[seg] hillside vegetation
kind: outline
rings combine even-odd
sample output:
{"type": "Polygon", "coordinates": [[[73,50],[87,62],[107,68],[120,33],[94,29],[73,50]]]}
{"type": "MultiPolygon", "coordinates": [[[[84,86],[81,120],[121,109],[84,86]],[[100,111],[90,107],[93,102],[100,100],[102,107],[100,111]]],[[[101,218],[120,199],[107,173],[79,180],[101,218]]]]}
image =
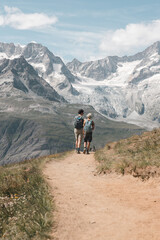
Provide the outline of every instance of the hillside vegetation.
{"type": "MultiPolygon", "coordinates": [[[[15,164],[12,164],[0,167],[0,240],[16,240],[21,239],[26,240],[31,239],[35,240],[44,239],[49,239],[49,235],[51,228],[53,225],[53,213],[54,207],[53,196],[50,195],[50,190],[44,179],[42,172],[45,163],[53,159],[65,156],[65,153],[43,157],[15,164]]],[[[131,174],[135,177],[139,177],[144,180],[151,177],[160,176],[160,129],[156,129],[150,132],[144,132],[141,136],[135,135],[127,139],[123,139],[117,142],[109,143],[102,149],[95,152],[95,157],[99,162],[98,171],[101,173],[109,173],[114,172],[122,174],[131,174]]]]}
{"type": "Polygon", "coordinates": [[[45,181],[43,176],[41,170],[45,163],[54,157],[56,159],[56,155],[47,157],[35,159],[30,161],[26,161],[22,163],[9,165],[8,166],[0,167],[0,240],[15,240],[20,239],[27,240],[32,239],[36,240],[43,239],[49,239],[48,233],[53,224],[52,215],[54,208],[53,198],[50,194],[49,188],[45,181]]]}
{"type": "Polygon", "coordinates": [[[141,136],[136,135],[129,138],[121,140],[117,142],[107,144],[103,149],[97,151],[95,155],[96,159],[100,163],[97,171],[105,173],[115,172],[123,174],[130,174],[135,177],[139,177],[143,179],[147,179],[156,176],[160,176],[160,129],[155,129],[150,132],[144,132],[141,136]]]}

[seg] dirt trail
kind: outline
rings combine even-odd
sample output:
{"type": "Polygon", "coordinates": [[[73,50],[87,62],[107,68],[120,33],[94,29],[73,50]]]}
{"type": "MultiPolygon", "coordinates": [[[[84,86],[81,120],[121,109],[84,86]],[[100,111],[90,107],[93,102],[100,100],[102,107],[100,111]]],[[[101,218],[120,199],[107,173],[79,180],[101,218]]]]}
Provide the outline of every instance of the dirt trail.
{"type": "Polygon", "coordinates": [[[74,153],[61,160],[53,160],[46,165],[44,172],[52,188],[55,199],[56,206],[55,219],[57,226],[55,230],[53,230],[53,237],[57,240],[160,240],[160,179],[153,179],[146,182],[143,182],[130,176],[123,177],[115,174],[105,175],[96,175],[96,165],[93,152],[89,155],[79,154],[74,153]]]}

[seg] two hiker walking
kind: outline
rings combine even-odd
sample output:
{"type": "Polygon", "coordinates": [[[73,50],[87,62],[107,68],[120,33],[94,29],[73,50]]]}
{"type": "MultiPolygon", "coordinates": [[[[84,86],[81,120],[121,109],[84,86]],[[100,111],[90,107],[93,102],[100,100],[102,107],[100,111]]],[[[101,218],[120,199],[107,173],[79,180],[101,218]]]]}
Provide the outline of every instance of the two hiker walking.
{"type": "Polygon", "coordinates": [[[89,154],[90,146],[90,144],[92,140],[92,131],[94,130],[95,126],[94,121],[92,119],[92,115],[91,113],[87,114],[87,119],[84,120],[83,115],[84,115],[84,111],[85,110],[81,109],[78,112],[78,116],[75,117],[74,122],[74,130],[76,142],[76,151],[79,155],[80,154],[80,150],[82,139],[83,137],[84,139],[84,148],[83,152],[85,155],[85,153],[89,154]]]}

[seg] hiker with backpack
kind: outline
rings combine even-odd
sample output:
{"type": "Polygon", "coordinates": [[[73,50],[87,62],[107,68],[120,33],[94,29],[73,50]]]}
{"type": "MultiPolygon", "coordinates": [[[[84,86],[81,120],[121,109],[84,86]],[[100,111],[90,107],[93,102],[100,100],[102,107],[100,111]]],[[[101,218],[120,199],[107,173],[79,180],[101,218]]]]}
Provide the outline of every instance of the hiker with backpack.
{"type": "Polygon", "coordinates": [[[85,153],[89,154],[90,146],[90,144],[92,140],[92,131],[94,130],[95,126],[94,121],[90,119],[92,119],[92,114],[90,113],[87,114],[87,118],[84,122],[84,148],[83,152],[85,155],[85,153]]]}
{"type": "Polygon", "coordinates": [[[84,118],[83,120],[84,110],[82,109],[81,108],[78,112],[78,116],[75,117],[74,122],[74,132],[76,141],[75,146],[76,144],[76,151],[79,155],[80,153],[80,149],[81,143],[83,136],[83,130],[84,118]]]}

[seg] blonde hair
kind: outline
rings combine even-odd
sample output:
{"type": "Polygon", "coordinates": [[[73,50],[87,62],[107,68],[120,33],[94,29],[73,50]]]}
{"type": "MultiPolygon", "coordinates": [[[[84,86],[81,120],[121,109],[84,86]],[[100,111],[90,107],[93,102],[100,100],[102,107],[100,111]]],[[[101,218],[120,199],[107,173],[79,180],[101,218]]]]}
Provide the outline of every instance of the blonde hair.
{"type": "Polygon", "coordinates": [[[87,116],[87,118],[91,119],[92,118],[92,114],[90,113],[88,113],[87,116]]]}

